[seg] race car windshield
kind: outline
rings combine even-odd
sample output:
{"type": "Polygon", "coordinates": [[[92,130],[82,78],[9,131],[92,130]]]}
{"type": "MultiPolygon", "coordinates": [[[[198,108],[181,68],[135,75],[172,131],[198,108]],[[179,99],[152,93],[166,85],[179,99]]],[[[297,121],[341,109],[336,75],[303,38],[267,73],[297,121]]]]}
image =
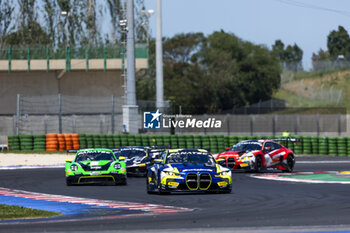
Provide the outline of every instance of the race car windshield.
{"type": "Polygon", "coordinates": [[[257,143],[240,143],[235,145],[229,150],[234,151],[248,151],[261,150],[262,146],[261,144],[257,143]]]}
{"type": "Polygon", "coordinates": [[[209,155],[205,153],[197,152],[180,152],[178,153],[173,153],[169,154],[167,158],[166,163],[171,163],[190,164],[199,164],[211,166],[215,164],[215,162],[213,158],[209,155]]]}
{"type": "Polygon", "coordinates": [[[76,162],[85,161],[98,161],[102,160],[115,161],[115,157],[112,152],[104,151],[100,152],[96,151],[92,152],[88,151],[90,152],[83,152],[79,153],[76,157],[76,162]]]}
{"type": "Polygon", "coordinates": [[[116,152],[118,156],[122,156],[131,159],[129,158],[138,157],[144,157],[146,155],[145,151],[139,150],[124,150],[116,152]]]}

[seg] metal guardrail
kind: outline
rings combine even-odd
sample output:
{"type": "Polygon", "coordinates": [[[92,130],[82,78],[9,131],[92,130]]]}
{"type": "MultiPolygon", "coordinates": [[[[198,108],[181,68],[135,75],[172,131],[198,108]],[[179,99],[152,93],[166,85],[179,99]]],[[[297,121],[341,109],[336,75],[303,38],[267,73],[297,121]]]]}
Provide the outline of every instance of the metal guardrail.
{"type": "MultiPolygon", "coordinates": [[[[31,69],[31,60],[46,60],[46,71],[48,72],[50,69],[50,60],[65,60],[65,69],[68,73],[71,69],[71,59],[84,59],[86,62],[86,71],[90,70],[89,69],[89,59],[104,59],[104,72],[107,68],[107,59],[124,59],[124,48],[119,46],[104,46],[94,47],[75,47],[55,48],[48,46],[34,46],[28,47],[16,46],[12,46],[4,48],[0,48],[0,60],[8,60],[8,70],[10,73],[12,68],[11,66],[12,60],[27,60],[27,71],[29,72],[31,69]]],[[[148,58],[148,47],[144,44],[137,44],[135,47],[135,58],[148,58]]]]}

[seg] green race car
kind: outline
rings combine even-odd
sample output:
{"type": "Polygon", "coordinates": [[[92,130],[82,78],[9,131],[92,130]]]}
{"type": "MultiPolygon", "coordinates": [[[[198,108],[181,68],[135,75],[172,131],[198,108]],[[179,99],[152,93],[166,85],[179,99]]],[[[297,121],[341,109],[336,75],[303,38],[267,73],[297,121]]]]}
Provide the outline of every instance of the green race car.
{"type": "Polygon", "coordinates": [[[73,161],[69,160],[66,160],[65,168],[66,182],[67,185],[78,184],[94,183],[103,182],[113,182],[116,184],[120,184],[127,185],[126,172],[126,165],[124,161],[125,157],[119,157],[118,160],[112,150],[106,149],[84,149],[82,150],[78,150],[75,157],[73,161]]]}

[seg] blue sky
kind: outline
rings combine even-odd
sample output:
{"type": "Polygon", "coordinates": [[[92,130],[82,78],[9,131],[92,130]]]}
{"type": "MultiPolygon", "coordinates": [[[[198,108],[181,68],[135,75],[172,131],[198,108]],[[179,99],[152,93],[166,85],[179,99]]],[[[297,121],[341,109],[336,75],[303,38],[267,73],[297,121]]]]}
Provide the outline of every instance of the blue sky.
{"type": "MultiPolygon", "coordinates": [[[[250,41],[257,44],[265,45],[270,48],[276,39],[281,39],[285,45],[296,43],[304,51],[303,64],[305,69],[310,69],[312,65],[311,58],[313,52],[317,52],[320,48],[327,49],[327,35],[341,24],[349,33],[350,29],[350,0],[162,0],[163,36],[170,37],[178,33],[201,32],[208,35],[215,31],[222,30],[233,33],[242,39],[250,41]]],[[[150,20],[150,24],[152,36],[155,37],[156,18],[154,14],[150,20]]],[[[145,0],[146,9],[152,9],[156,10],[156,0],[145,0]]]]}

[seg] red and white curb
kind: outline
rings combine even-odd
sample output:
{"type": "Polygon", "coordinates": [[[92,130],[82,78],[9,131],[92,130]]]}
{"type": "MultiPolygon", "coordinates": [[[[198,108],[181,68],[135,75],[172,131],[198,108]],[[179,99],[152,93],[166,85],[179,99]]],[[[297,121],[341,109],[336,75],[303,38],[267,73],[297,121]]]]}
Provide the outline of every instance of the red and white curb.
{"type": "Polygon", "coordinates": [[[135,210],[144,212],[145,213],[133,214],[129,214],[114,216],[98,217],[92,217],[73,219],[56,220],[53,222],[62,221],[71,221],[99,219],[108,219],[129,217],[166,214],[177,213],[189,212],[194,211],[194,209],[179,207],[151,204],[129,202],[113,201],[74,197],[61,195],[55,195],[39,193],[20,190],[9,189],[5,188],[0,188],[0,195],[15,197],[18,197],[36,200],[49,201],[59,202],[66,203],[73,203],[84,204],[99,207],[107,207],[128,210],[135,210]]]}
{"type": "Polygon", "coordinates": [[[335,174],[340,173],[337,171],[328,171],[324,172],[301,172],[293,173],[273,174],[255,174],[251,175],[251,177],[259,179],[271,180],[278,181],[297,182],[304,183],[329,184],[350,184],[350,180],[348,181],[325,181],[321,180],[303,179],[299,179],[286,177],[286,176],[293,175],[307,175],[324,174],[326,173],[331,174],[335,174]]]}

